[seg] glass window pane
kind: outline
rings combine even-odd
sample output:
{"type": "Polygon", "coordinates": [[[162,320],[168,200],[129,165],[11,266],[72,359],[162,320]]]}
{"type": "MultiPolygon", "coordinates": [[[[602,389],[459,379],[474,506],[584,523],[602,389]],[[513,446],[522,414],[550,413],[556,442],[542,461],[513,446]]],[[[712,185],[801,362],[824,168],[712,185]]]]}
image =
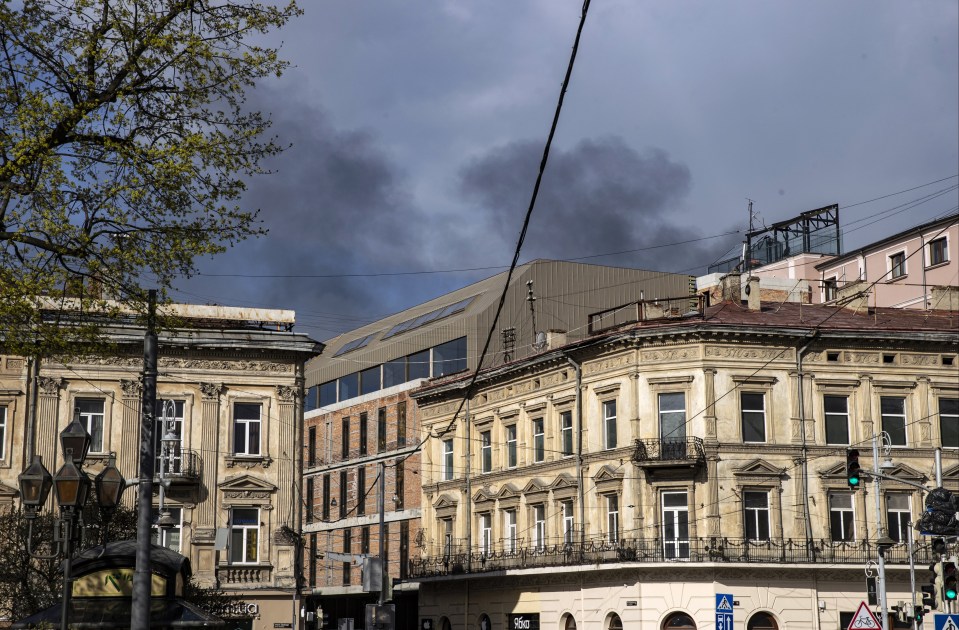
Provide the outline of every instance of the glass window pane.
{"type": "Polygon", "coordinates": [[[939,398],[939,405],[940,427],[942,446],[950,448],[959,448],[959,399],[939,398]]]}
{"type": "Polygon", "coordinates": [[[386,388],[401,384],[406,382],[406,360],[402,358],[387,362],[383,366],[383,387],[386,388]]]}
{"type": "Polygon", "coordinates": [[[433,348],[433,370],[432,375],[435,377],[453,373],[465,370],[467,365],[466,358],[466,337],[462,337],[452,341],[438,345],[433,348]]]}
{"type": "Polygon", "coordinates": [[[259,420],[261,407],[259,403],[234,403],[234,419],[253,420],[259,420]]]}
{"type": "Polygon", "coordinates": [[[376,367],[369,368],[360,372],[360,395],[374,392],[380,390],[380,366],[374,366],[376,367]]]}
{"type": "Polygon", "coordinates": [[[413,380],[430,377],[430,352],[428,350],[413,354],[407,356],[407,363],[409,380],[413,380]]]}
{"type": "Polygon", "coordinates": [[[324,383],[319,386],[319,401],[318,403],[320,407],[328,406],[337,402],[337,383],[335,380],[324,383]]]}
{"type": "Polygon", "coordinates": [[[358,373],[353,373],[339,378],[339,400],[342,401],[355,397],[359,394],[358,383],[358,373]]]}

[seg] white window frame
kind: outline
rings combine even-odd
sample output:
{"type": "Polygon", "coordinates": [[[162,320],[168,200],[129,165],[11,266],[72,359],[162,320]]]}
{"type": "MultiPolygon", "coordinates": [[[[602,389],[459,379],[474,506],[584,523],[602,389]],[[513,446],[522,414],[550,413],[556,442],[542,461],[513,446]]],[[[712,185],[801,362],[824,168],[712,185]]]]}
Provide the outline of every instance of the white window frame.
{"type": "Polygon", "coordinates": [[[448,481],[454,479],[454,452],[453,439],[450,438],[442,441],[443,451],[443,480],[448,481]]]}
{"type": "Polygon", "coordinates": [[[264,425],[263,418],[263,404],[259,402],[234,401],[232,405],[233,423],[233,443],[234,455],[247,456],[260,456],[262,452],[262,445],[264,425]],[[237,405],[258,406],[259,413],[257,418],[237,418],[237,405]],[[242,426],[242,437],[243,443],[241,448],[237,448],[237,440],[242,426]],[[251,433],[254,426],[256,427],[257,435],[255,442],[251,438],[251,433]]]}
{"type": "Polygon", "coordinates": [[[490,473],[492,470],[492,444],[491,431],[487,430],[480,433],[481,439],[481,473],[490,473]]]}
{"type": "Polygon", "coordinates": [[[619,542],[620,536],[620,524],[619,497],[615,494],[610,494],[605,497],[606,501],[607,523],[607,541],[611,544],[615,544],[619,542]]]}
{"type": "Polygon", "coordinates": [[[230,564],[258,564],[259,560],[260,530],[260,508],[251,507],[237,508],[231,508],[230,521],[230,564]],[[236,524],[235,520],[238,512],[249,512],[255,514],[255,524],[236,524]],[[254,537],[254,558],[248,555],[249,538],[252,533],[254,537]],[[234,547],[238,537],[241,543],[239,551],[234,547]]]}
{"type": "Polygon", "coordinates": [[[533,459],[534,463],[539,463],[545,461],[545,422],[542,417],[532,418],[533,452],[533,459]]]}
{"type": "Polygon", "coordinates": [[[106,400],[102,398],[96,398],[78,397],[75,401],[75,406],[80,409],[79,415],[80,422],[91,436],[89,451],[92,453],[101,453],[105,452],[105,445],[106,439],[105,432],[106,400]],[[100,403],[100,411],[96,412],[80,408],[81,403],[100,403]],[[99,431],[95,431],[97,421],[99,425],[99,431]]]}
{"type": "Polygon", "coordinates": [[[894,280],[908,276],[908,271],[907,266],[908,262],[908,258],[906,250],[900,250],[887,255],[887,264],[888,280],[894,280]],[[893,260],[901,256],[902,257],[901,266],[893,260]],[[901,272],[897,275],[895,272],[898,266],[901,272]]]}
{"type": "Polygon", "coordinates": [[[685,490],[676,490],[674,491],[663,491],[660,496],[661,521],[664,558],[668,560],[687,560],[690,554],[689,525],[689,492],[685,490]],[[687,537],[678,536],[679,530],[679,513],[685,513],[686,521],[687,537]],[[667,521],[667,513],[675,513],[672,524],[676,531],[677,536],[667,538],[667,529],[670,525],[667,521]],[[684,501],[681,505],[667,506],[667,497],[682,495],[684,501]]]}
{"type": "Polygon", "coordinates": [[[908,417],[908,408],[909,398],[904,395],[880,395],[880,427],[883,432],[888,434],[891,438],[892,434],[886,428],[887,418],[891,420],[901,418],[902,425],[903,429],[902,434],[903,439],[902,443],[892,443],[892,446],[909,446],[908,428],[909,424],[908,417]],[[901,404],[902,413],[885,413],[882,409],[883,399],[898,400],[901,404]]]}
{"type": "Polygon", "coordinates": [[[6,405],[0,405],[0,460],[4,460],[6,457],[6,451],[7,421],[8,413],[6,405]]]}
{"type": "Polygon", "coordinates": [[[744,443],[752,443],[757,444],[768,443],[769,439],[767,391],[746,390],[740,391],[740,410],[742,438],[744,443]],[[761,440],[747,440],[745,435],[746,419],[746,413],[759,413],[762,412],[763,426],[763,434],[761,440]],[[746,409],[743,404],[744,400],[743,395],[751,395],[758,396],[762,402],[762,409],[746,409]]]}
{"type": "Polygon", "coordinates": [[[617,437],[617,408],[616,399],[607,400],[602,402],[603,418],[603,434],[604,448],[608,450],[616,448],[618,442],[617,437]]]}
{"type": "Polygon", "coordinates": [[[561,503],[562,508],[563,538],[563,543],[569,545],[574,542],[575,528],[574,504],[572,500],[563,500],[561,503]]]}
{"type": "Polygon", "coordinates": [[[849,407],[849,396],[844,394],[824,393],[822,397],[824,426],[823,427],[823,437],[826,444],[832,444],[849,445],[851,438],[851,429],[849,407]],[[846,437],[846,442],[832,442],[829,440],[830,434],[829,435],[830,418],[837,422],[841,417],[845,417],[846,437]],[[826,398],[844,399],[845,403],[845,412],[830,412],[826,410],[826,398]]]}
{"type": "Polygon", "coordinates": [[[889,530],[888,535],[899,543],[907,542],[909,534],[907,530],[909,526],[908,523],[912,521],[911,510],[911,497],[910,493],[904,492],[886,492],[885,497],[887,526],[889,530]],[[891,499],[899,499],[905,502],[905,508],[899,507],[893,507],[891,499]],[[896,528],[896,532],[893,531],[893,524],[896,528]],[[893,537],[894,532],[899,538],[893,537]],[[895,516],[895,523],[891,517],[895,516]]]}
{"type": "Polygon", "coordinates": [[[506,552],[513,553],[517,550],[517,514],[516,509],[508,509],[504,511],[504,526],[505,540],[504,548],[506,552]]]}
{"type": "Polygon", "coordinates": [[[760,541],[764,542],[769,540],[771,535],[771,516],[769,492],[765,490],[743,490],[744,537],[751,541],[760,541]],[[750,507],[748,499],[750,494],[753,497],[761,497],[765,500],[765,505],[761,507],[750,507]],[[757,536],[749,536],[748,531],[750,521],[757,536]],[[765,538],[761,535],[763,528],[763,524],[765,527],[765,538]]]}
{"type": "Polygon", "coordinates": [[[560,411],[561,443],[562,457],[571,457],[574,453],[574,438],[572,410],[560,411]]]}
{"type": "Polygon", "coordinates": [[[959,425],[959,413],[955,414],[948,413],[944,414],[942,411],[942,401],[947,400],[953,401],[958,400],[953,396],[939,396],[937,400],[937,413],[939,417],[940,445],[944,448],[948,448],[952,449],[959,448],[959,444],[954,444],[946,445],[943,436],[943,429],[944,423],[949,422],[955,425],[959,425]]]}
{"type": "Polygon", "coordinates": [[[851,542],[856,540],[855,509],[853,500],[853,496],[851,492],[832,492],[828,494],[829,524],[829,531],[830,539],[836,542],[851,542]],[[842,531],[842,538],[835,538],[833,528],[833,517],[834,513],[849,514],[849,531],[847,536],[846,527],[846,518],[841,516],[839,521],[842,531]],[[836,506],[837,500],[841,498],[850,505],[836,506]]]}
{"type": "Polygon", "coordinates": [[[533,520],[534,524],[533,529],[534,547],[539,550],[544,549],[546,542],[546,516],[544,504],[537,504],[532,506],[533,520]]]}
{"type": "Polygon", "coordinates": [[[926,248],[927,252],[927,267],[935,266],[948,263],[950,259],[949,254],[949,246],[948,234],[945,234],[929,241],[926,248]],[[937,262],[933,260],[933,245],[939,243],[943,243],[943,260],[937,262]]]}
{"type": "Polygon", "coordinates": [[[479,524],[480,550],[483,555],[488,556],[492,550],[492,515],[488,512],[479,514],[479,524]]]}
{"type": "Polygon", "coordinates": [[[453,519],[450,517],[442,519],[443,525],[443,543],[444,547],[443,554],[445,558],[449,558],[452,554],[453,540],[453,519]]]}
{"type": "Polygon", "coordinates": [[[153,506],[153,516],[151,528],[151,543],[173,550],[178,553],[182,553],[183,540],[182,535],[183,515],[183,511],[182,507],[176,506],[165,506],[164,509],[169,511],[175,523],[172,527],[159,527],[157,523],[160,513],[159,506],[153,506]],[[171,544],[173,539],[175,539],[175,544],[171,544]]]}
{"type": "Polygon", "coordinates": [[[507,468],[514,468],[518,465],[517,446],[517,426],[513,424],[505,427],[506,434],[507,468]]]}
{"type": "Polygon", "coordinates": [[[171,461],[167,465],[166,473],[182,473],[182,455],[184,432],[184,418],[186,407],[186,401],[182,399],[166,398],[157,398],[157,406],[160,411],[155,415],[154,436],[155,451],[156,455],[155,469],[158,475],[161,468],[163,438],[166,432],[163,420],[163,411],[167,402],[173,402],[174,417],[166,420],[172,420],[174,426],[174,432],[179,439],[174,448],[174,452],[170,454],[171,461]]]}
{"type": "Polygon", "coordinates": [[[838,276],[832,276],[823,280],[823,298],[824,302],[829,302],[835,300],[838,296],[838,276]]]}

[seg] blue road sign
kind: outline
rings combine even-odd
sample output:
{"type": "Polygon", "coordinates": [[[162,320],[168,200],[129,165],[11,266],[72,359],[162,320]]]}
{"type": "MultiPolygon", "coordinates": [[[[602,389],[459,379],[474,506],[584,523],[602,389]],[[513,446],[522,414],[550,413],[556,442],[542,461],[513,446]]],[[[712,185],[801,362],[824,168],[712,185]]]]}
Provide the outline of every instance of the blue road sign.
{"type": "Polygon", "coordinates": [[[716,593],[716,630],[733,630],[733,594],[724,594],[716,593]]]}
{"type": "Polygon", "coordinates": [[[959,614],[946,614],[938,613],[933,615],[934,625],[934,630],[959,630],[959,614]]]}

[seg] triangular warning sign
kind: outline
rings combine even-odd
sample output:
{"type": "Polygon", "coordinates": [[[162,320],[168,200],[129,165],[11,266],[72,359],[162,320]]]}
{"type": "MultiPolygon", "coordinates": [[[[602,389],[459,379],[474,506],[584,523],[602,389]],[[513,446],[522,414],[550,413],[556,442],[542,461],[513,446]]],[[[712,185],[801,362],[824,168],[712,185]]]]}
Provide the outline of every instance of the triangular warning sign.
{"type": "Polygon", "coordinates": [[[881,630],[881,626],[876,618],[870,610],[865,602],[861,602],[859,607],[856,613],[848,625],[847,630],[881,630]]]}
{"type": "Polygon", "coordinates": [[[951,617],[947,617],[945,623],[942,628],[942,630],[959,630],[959,626],[957,626],[955,622],[951,617]]]}
{"type": "Polygon", "coordinates": [[[722,597],[717,604],[716,608],[717,612],[722,611],[732,611],[733,609],[728,597],[722,597]]]}

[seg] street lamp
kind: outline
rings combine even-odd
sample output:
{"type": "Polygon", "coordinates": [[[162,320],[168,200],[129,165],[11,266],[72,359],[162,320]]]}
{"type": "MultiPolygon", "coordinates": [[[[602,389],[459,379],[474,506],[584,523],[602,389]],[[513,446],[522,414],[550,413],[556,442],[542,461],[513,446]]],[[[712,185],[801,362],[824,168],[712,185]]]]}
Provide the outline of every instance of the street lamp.
{"type": "Polygon", "coordinates": [[[95,484],[98,506],[108,514],[119,504],[120,496],[125,486],[124,478],[115,465],[112,454],[106,467],[93,482],[82,467],[90,446],[90,435],[80,422],[80,411],[76,408],[73,420],[60,435],[64,463],[53,477],[44,466],[40,456],[35,455],[32,462],[18,477],[21,498],[28,524],[27,549],[31,557],[50,560],[63,556],[63,580],[61,618],[61,630],[67,629],[71,593],[73,544],[78,537],[77,518],[80,510],[86,505],[91,486],[95,484]],[[33,524],[49,495],[52,488],[61,513],[54,526],[54,551],[50,554],[40,554],[33,551],[33,524]]]}

